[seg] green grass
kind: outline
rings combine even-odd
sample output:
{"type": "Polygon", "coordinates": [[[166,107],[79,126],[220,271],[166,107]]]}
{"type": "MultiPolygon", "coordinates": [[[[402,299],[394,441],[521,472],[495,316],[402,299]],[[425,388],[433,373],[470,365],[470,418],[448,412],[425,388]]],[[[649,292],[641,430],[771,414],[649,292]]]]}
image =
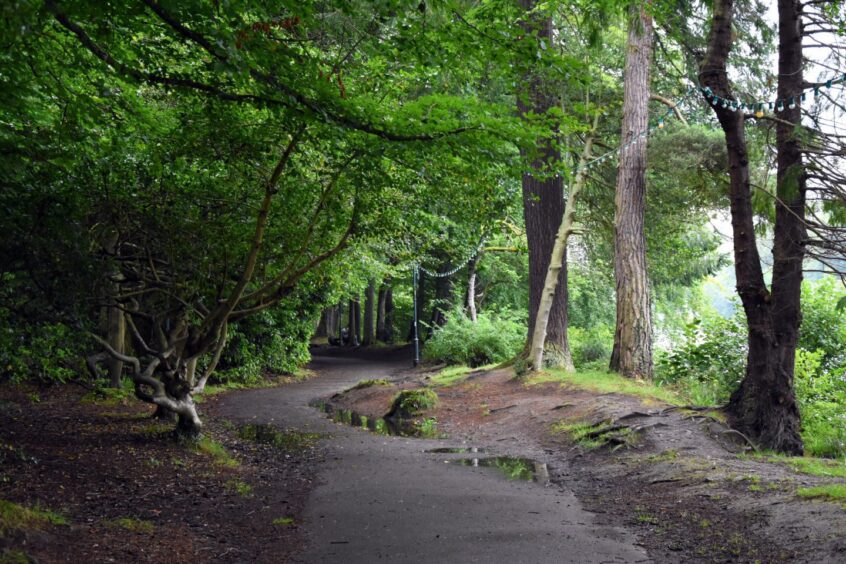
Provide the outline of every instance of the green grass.
{"type": "Polygon", "coordinates": [[[675,391],[648,383],[626,378],[613,373],[603,372],[569,372],[559,369],[549,369],[539,374],[528,378],[526,382],[527,385],[535,385],[547,383],[558,383],[600,393],[616,393],[674,404],[685,403],[684,398],[675,391]]]}
{"type": "Polygon", "coordinates": [[[0,564],[30,564],[31,561],[25,552],[19,550],[7,549],[0,552],[0,564]]]}
{"type": "Polygon", "coordinates": [[[610,425],[606,422],[602,422],[595,424],[580,422],[560,421],[552,425],[551,430],[556,433],[567,433],[578,444],[584,448],[590,450],[602,447],[607,444],[612,437],[624,439],[627,444],[632,444],[634,437],[631,430],[627,427],[610,431],[610,425]],[[608,431],[603,430],[608,427],[608,431]]]}
{"type": "Polygon", "coordinates": [[[148,533],[154,533],[155,527],[153,523],[149,521],[135,518],[124,517],[122,518],[111,519],[104,521],[104,525],[110,528],[118,528],[133,532],[148,533]]]}
{"type": "Polygon", "coordinates": [[[272,524],[278,526],[288,526],[293,525],[295,521],[292,517],[280,517],[272,521],[272,524]]]}
{"type": "Polygon", "coordinates": [[[472,368],[465,365],[455,365],[446,367],[430,378],[430,382],[436,386],[450,386],[455,385],[463,381],[473,372],[490,370],[498,366],[496,363],[472,368]]]}
{"type": "Polygon", "coordinates": [[[657,454],[649,456],[646,460],[651,463],[664,462],[672,462],[678,458],[678,452],[674,449],[669,449],[657,454]]]}
{"type": "Polygon", "coordinates": [[[239,464],[220,443],[209,437],[205,436],[192,443],[195,451],[209,455],[213,458],[215,464],[230,468],[234,468],[239,466],[239,464]]]}
{"type": "Polygon", "coordinates": [[[127,405],[135,396],[134,388],[130,380],[124,380],[121,388],[97,387],[84,395],[80,401],[84,403],[88,403],[106,407],[115,407],[127,405]]]}
{"type": "Polygon", "coordinates": [[[818,458],[806,457],[779,457],[796,471],[816,476],[846,478],[846,462],[818,458]]]}
{"type": "Polygon", "coordinates": [[[242,481],[238,480],[228,480],[225,485],[227,490],[233,493],[235,493],[242,497],[251,497],[253,492],[253,488],[248,484],[242,481]]]}
{"type": "Polygon", "coordinates": [[[800,497],[810,499],[822,499],[830,501],[846,502],[846,484],[832,484],[821,486],[798,488],[797,493],[800,497]]]}
{"type": "Polygon", "coordinates": [[[392,383],[385,379],[367,379],[369,380],[364,380],[351,387],[348,391],[363,389],[375,386],[388,386],[392,383]]]}
{"type": "Polygon", "coordinates": [[[393,404],[400,413],[408,415],[415,415],[421,412],[436,406],[438,399],[437,393],[433,390],[426,388],[403,390],[396,395],[393,404]]]}
{"type": "Polygon", "coordinates": [[[46,525],[67,525],[68,521],[65,517],[52,511],[35,508],[28,508],[6,500],[0,500],[0,538],[10,531],[19,531],[31,529],[38,529],[46,525]]]}

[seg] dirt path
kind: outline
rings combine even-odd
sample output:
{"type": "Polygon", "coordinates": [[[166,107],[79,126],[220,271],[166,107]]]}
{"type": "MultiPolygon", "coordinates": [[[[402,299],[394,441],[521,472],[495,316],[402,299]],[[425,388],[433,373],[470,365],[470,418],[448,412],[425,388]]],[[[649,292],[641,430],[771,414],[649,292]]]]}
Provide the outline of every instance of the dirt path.
{"type": "MultiPolygon", "coordinates": [[[[311,366],[319,375],[309,381],[279,388],[247,391],[223,397],[215,409],[218,415],[238,423],[266,423],[313,432],[329,433],[332,437],[323,442],[327,453],[304,512],[302,528],[306,535],[307,548],[294,559],[300,562],[371,562],[379,560],[410,562],[648,562],[646,551],[634,545],[635,537],[624,529],[594,524],[594,515],[584,510],[571,491],[539,482],[509,481],[495,469],[470,467],[444,462],[462,455],[426,453],[429,449],[458,446],[454,440],[413,439],[380,435],[334,423],[308,404],[313,399],[327,397],[365,379],[380,378],[396,379],[408,361],[394,353],[385,353],[369,359],[346,357],[326,350],[317,352],[311,366]]],[[[527,444],[524,450],[516,453],[512,444],[509,453],[487,452],[531,457],[543,464],[545,452],[527,444]]]]}

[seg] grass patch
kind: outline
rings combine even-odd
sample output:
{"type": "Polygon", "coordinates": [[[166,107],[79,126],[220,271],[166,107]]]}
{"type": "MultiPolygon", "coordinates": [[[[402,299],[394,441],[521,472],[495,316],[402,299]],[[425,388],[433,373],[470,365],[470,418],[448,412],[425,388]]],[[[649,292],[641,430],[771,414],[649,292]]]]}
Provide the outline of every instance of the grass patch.
{"type": "Polygon", "coordinates": [[[228,480],[225,485],[227,490],[240,496],[246,498],[252,496],[253,490],[252,486],[243,481],[237,480],[228,480]]]}
{"type": "Polygon", "coordinates": [[[130,380],[124,380],[120,388],[112,388],[103,386],[99,386],[84,395],[80,401],[84,403],[88,403],[106,407],[115,407],[128,405],[135,396],[134,388],[130,380]]]}
{"type": "Polygon", "coordinates": [[[488,364],[474,368],[464,365],[457,365],[449,366],[443,369],[436,374],[430,377],[430,382],[436,386],[451,386],[463,382],[472,372],[491,370],[497,367],[496,363],[488,364]]]}
{"type": "Polygon", "coordinates": [[[537,385],[547,383],[558,383],[572,386],[582,389],[602,393],[616,393],[675,404],[684,403],[684,398],[673,390],[653,384],[623,377],[614,373],[604,372],[567,372],[561,369],[549,369],[527,379],[526,385],[537,385]]]}
{"type": "Polygon", "coordinates": [[[209,437],[204,436],[193,443],[193,449],[197,452],[211,456],[215,464],[230,468],[234,468],[239,466],[239,462],[231,456],[222,444],[209,437]]]}
{"type": "Polygon", "coordinates": [[[797,495],[803,498],[810,499],[822,499],[832,501],[846,502],[846,484],[831,484],[822,486],[798,488],[797,495]]]}
{"type": "Polygon", "coordinates": [[[360,389],[364,389],[375,386],[388,386],[392,383],[385,379],[367,379],[369,380],[364,380],[351,387],[348,391],[356,390],[360,389]]]}
{"type": "Polygon", "coordinates": [[[113,528],[117,528],[132,532],[147,533],[154,533],[155,527],[153,523],[149,521],[135,518],[124,517],[124,518],[109,519],[103,522],[106,527],[113,528]]]}
{"type": "Polygon", "coordinates": [[[290,526],[295,523],[294,518],[285,516],[287,517],[281,517],[273,520],[271,524],[278,526],[290,526]]]}
{"type": "Polygon", "coordinates": [[[25,552],[19,550],[7,549],[0,552],[0,564],[30,564],[31,561],[25,552]]]}
{"type": "Polygon", "coordinates": [[[658,454],[649,456],[646,460],[651,463],[664,462],[670,462],[675,461],[678,457],[678,452],[674,449],[668,449],[658,454]]]}
{"type": "Polygon", "coordinates": [[[6,500],[0,500],[0,538],[10,531],[18,531],[32,529],[38,529],[46,525],[68,525],[68,520],[63,516],[54,512],[37,508],[28,508],[6,500]]]}
{"type": "Polygon", "coordinates": [[[566,433],[578,444],[589,451],[610,444],[616,444],[615,449],[624,446],[629,446],[636,441],[636,437],[630,428],[613,426],[607,422],[602,422],[595,424],[580,422],[560,421],[552,425],[551,430],[556,433],[566,433]]]}
{"type": "Polygon", "coordinates": [[[799,472],[816,476],[846,478],[846,464],[842,461],[808,457],[781,457],[783,461],[795,470],[799,472]]]}

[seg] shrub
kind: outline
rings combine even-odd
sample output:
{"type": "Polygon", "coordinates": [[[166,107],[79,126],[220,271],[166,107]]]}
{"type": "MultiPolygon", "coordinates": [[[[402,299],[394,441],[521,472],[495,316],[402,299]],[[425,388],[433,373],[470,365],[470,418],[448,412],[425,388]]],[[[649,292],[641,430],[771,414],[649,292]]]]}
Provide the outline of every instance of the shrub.
{"type": "Polygon", "coordinates": [[[0,348],[0,375],[13,382],[18,382],[35,380],[46,383],[65,383],[80,374],[85,374],[82,360],[84,355],[83,346],[83,339],[80,332],[76,331],[61,323],[38,323],[26,324],[9,322],[8,312],[0,307],[0,348]]]}
{"type": "Polygon", "coordinates": [[[811,352],[798,349],[795,364],[795,379],[796,393],[802,418],[802,435],[806,450],[810,454],[820,456],[839,457],[846,456],[846,381],[842,370],[827,371],[822,368],[826,358],[826,353],[823,349],[811,352]]]}
{"type": "Polygon", "coordinates": [[[746,328],[741,313],[728,319],[715,315],[696,320],[686,328],[683,342],[670,351],[660,356],[656,366],[656,384],[675,384],[687,391],[694,401],[704,403],[720,403],[725,402],[744,376],[747,353],[746,328]]]}
{"type": "Polygon", "coordinates": [[[518,321],[513,314],[492,315],[485,313],[480,313],[475,324],[460,309],[449,314],[447,322],[443,327],[436,329],[432,338],[425,343],[424,356],[427,360],[442,361],[451,364],[466,364],[473,367],[504,361],[516,355],[523,348],[526,338],[526,328],[525,323],[518,321]]]}
{"type": "Polygon", "coordinates": [[[607,368],[610,357],[614,333],[613,325],[599,324],[586,329],[578,327],[569,327],[568,335],[573,361],[576,367],[580,369],[599,368],[607,368]]]}

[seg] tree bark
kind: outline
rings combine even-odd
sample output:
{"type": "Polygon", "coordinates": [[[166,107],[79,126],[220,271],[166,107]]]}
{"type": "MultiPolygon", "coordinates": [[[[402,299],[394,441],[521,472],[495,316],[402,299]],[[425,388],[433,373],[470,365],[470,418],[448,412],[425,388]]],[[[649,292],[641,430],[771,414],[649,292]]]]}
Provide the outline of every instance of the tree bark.
{"type": "MultiPolygon", "coordinates": [[[[779,204],[776,216],[772,295],[766,286],[756,242],[743,114],[721,104],[712,105],[725,135],[730,175],[730,196],[737,289],[746,314],[749,346],[745,378],[731,398],[727,409],[732,425],[763,447],[791,454],[802,454],[803,446],[799,431],[800,420],[793,387],[793,365],[800,318],[799,301],[804,234],[800,220],[804,211],[804,179],[801,173],[793,176],[798,185],[790,186],[789,179],[802,164],[791,125],[779,130],[778,189],[779,197],[785,196],[788,207],[779,204]]],[[[733,100],[726,69],[732,38],[733,0],[715,0],[707,53],[700,72],[700,83],[722,99],[733,100]]],[[[797,94],[801,80],[801,43],[795,38],[800,27],[798,2],[779,0],[780,40],[779,75],[779,97],[797,94]],[[791,73],[797,77],[795,84],[791,79],[791,73]]],[[[799,123],[798,99],[796,110],[781,117],[792,123],[799,123]]]]}
{"type": "Polygon", "coordinates": [[[621,139],[623,143],[633,143],[621,149],[615,196],[615,256],[616,316],[615,335],[610,368],[626,377],[651,379],[653,367],[652,358],[652,327],[650,289],[646,261],[646,245],[644,229],[647,145],[647,137],[638,137],[648,126],[649,78],[653,31],[648,2],[631,4],[624,83],[624,97],[621,139]]]}
{"type": "Polygon", "coordinates": [[[360,311],[358,305],[358,297],[356,297],[349,299],[348,312],[348,337],[347,346],[360,346],[359,335],[360,311]]]}
{"type": "MultiPolygon", "coordinates": [[[[560,151],[555,140],[539,148],[538,155],[531,164],[532,172],[523,173],[522,181],[523,207],[529,255],[529,315],[527,333],[529,339],[535,325],[549,263],[555,243],[555,237],[564,213],[563,181],[560,176],[546,173],[560,162],[560,151]]],[[[567,265],[566,249],[549,319],[546,346],[550,351],[548,362],[556,358],[558,366],[573,366],[567,336],[567,265]]],[[[517,104],[519,116],[524,116],[528,113],[541,114],[558,105],[558,97],[552,88],[536,72],[528,72],[517,92],[517,104]]],[[[527,14],[522,24],[528,38],[534,37],[545,42],[548,48],[553,48],[552,18],[543,18],[530,13],[536,6],[536,0],[520,0],[520,4],[527,14]]]]}
{"type": "MultiPolygon", "coordinates": [[[[425,284],[427,276],[421,269],[418,274],[417,295],[416,312],[418,321],[417,334],[419,339],[422,339],[424,333],[420,331],[419,323],[422,318],[422,314],[424,309],[426,284],[425,284]]],[[[414,323],[414,319],[413,316],[409,328],[408,336],[406,340],[410,342],[414,339],[415,330],[414,323]]]]}
{"type": "Polygon", "coordinates": [[[383,342],[386,342],[385,335],[385,321],[386,310],[385,312],[388,284],[386,280],[380,285],[377,297],[376,316],[376,339],[383,342]]]}
{"type": "MultiPolygon", "coordinates": [[[[430,338],[435,328],[445,326],[447,320],[446,313],[451,307],[451,299],[453,291],[453,284],[450,277],[437,277],[435,280],[435,293],[434,302],[432,308],[431,320],[428,332],[430,338]]],[[[447,262],[442,264],[441,271],[446,272],[452,268],[451,263],[447,262]]]]}
{"type": "Polygon", "coordinates": [[[477,269],[482,253],[481,249],[471,260],[468,266],[468,279],[465,302],[465,306],[469,317],[473,323],[477,322],[476,292],[477,274],[477,269]]]}
{"type": "Polygon", "coordinates": [[[370,280],[366,291],[364,311],[363,338],[362,339],[364,346],[371,346],[374,342],[375,331],[374,320],[375,292],[375,280],[370,280]]]}
{"type": "MultiPolygon", "coordinates": [[[[543,364],[547,329],[560,272],[564,262],[568,240],[573,228],[575,205],[576,200],[586,181],[587,171],[586,165],[591,154],[594,133],[598,124],[598,114],[594,119],[592,130],[587,140],[579,162],[579,168],[575,182],[569,192],[568,199],[564,215],[556,236],[555,245],[551,254],[542,297],[538,310],[536,324],[533,328],[529,359],[534,370],[542,370],[543,364]]],[[[574,370],[572,364],[568,369],[574,370]]]]}
{"type": "Polygon", "coordinates": [[[384,331],[382,340],[387,343],[392,343],[394,340],[394,310],[392,286],[388,285],[385,290],[385,298],[384,331]]]}

